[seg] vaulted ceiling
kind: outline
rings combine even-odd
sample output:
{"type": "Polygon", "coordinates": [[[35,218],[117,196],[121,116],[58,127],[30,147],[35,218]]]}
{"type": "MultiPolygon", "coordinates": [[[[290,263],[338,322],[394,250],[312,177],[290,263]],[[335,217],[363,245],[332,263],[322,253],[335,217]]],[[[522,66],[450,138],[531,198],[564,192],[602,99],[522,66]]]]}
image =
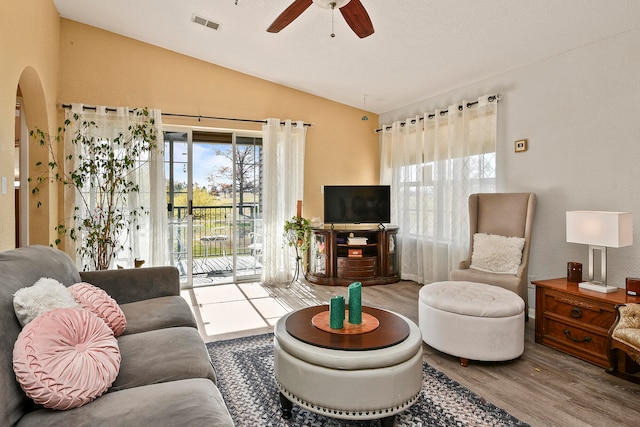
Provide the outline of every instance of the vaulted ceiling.
{"type": "Polygon", "coordinates": [[[380,114],[574,49],[639,28],[640,0],[361,0],[372,21],[376,32],[360,40],[348,26],[340,13],[313,4],[294,21],[278,33],[270,33],[265,30],[294,0],[53,0],[61,16],[309,93],[380,114]],[[194,14],[219,24],[218,30],[192,22],[194,14]]]}

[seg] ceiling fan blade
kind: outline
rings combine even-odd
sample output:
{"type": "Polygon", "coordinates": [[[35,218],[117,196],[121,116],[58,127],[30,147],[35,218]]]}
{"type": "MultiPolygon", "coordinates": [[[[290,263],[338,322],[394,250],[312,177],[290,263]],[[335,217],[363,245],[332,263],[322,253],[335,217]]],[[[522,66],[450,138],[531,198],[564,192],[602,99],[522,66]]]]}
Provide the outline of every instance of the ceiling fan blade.
{"type": "Polygon", "coordinates": [[[273,33],[277,33],[287,26],[305,11],[312,4],[312,0],[295,0],[292,4],[279,15],[268,28],[267,32],[273,33]]]}
{"type": "Polygon", "coordinates": [[[364,38],[374,33],[374,28],[369,16],[360,0],[351,0],[344,6],[339,9],[345,20],[358,37],[364,38]]]}

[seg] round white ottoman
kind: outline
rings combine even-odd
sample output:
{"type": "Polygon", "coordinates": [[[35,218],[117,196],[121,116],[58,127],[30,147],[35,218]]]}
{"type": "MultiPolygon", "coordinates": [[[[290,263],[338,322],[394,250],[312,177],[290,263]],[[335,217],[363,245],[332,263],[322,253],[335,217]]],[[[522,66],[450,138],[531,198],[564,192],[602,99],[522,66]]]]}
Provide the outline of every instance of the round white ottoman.
{"type": "Polygon", "coordinates": [[[467,366],[469,360],[488,361],[501,361],[515,359],[524,352],[524,301],[516,293],[496,286],[473,282],[457,281],[446,281],[424,285],[419,293],[419,325],[424,343],[442,352],[459,357],[462,365],[467,366]]]}
{"type": "Polygon", "coordinates": [[[313,412],[340,419],[365,420],[381,419],[382,426],[393,426],[396,414],[410,407],[419,397],[422,385],[422,342],[418,326],[406,318],[398,314],[409,326],[409,335],[404,341],[389,347],[372,350],[353,351],[322,348],[298,340],[287,332],[286,321],[292,312],[278,320],[274,329],[274,371],[285,418],[290,417],[291,404],[296,404],[313,412]]]}

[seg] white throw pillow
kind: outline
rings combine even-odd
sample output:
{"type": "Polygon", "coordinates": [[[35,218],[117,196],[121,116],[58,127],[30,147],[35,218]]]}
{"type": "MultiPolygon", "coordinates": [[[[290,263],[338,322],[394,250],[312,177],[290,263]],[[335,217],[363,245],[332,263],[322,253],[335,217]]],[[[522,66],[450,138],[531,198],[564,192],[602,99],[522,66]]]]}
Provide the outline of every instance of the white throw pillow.
{"type": "Polygon", "coordinates": [[[515,237],[508,237],[497,235],[477,233],[474,236],[473,250],[470,268],[482,271],[498,273],[512,274],[516,274],[522,260],[522,254],[525,242],[525,238],[515,237]]]}
{"type": "Polygon", "coordinates": [[[70,307],[81,308],[70,291],[62,284],[56,280],[51,278],[40,278],[33,286],[22,288],[15,292],[13,302],[15,314],[22,326],[24,326],[39,315],[49,310],[57,308],[66,308],[70,307]]]}

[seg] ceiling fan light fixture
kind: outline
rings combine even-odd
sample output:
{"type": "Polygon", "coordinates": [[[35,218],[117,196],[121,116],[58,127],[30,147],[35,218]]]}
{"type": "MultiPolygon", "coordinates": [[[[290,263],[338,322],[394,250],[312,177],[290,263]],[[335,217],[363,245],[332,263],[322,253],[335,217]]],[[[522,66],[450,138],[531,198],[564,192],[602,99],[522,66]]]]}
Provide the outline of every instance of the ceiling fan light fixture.
{"type": "Polygon", "coordinates": [[[312,0],[314,4],[315,4],[320,7],[327,9],[337,8],[338,9],[346,5],[351,0],[312,0]]]}

